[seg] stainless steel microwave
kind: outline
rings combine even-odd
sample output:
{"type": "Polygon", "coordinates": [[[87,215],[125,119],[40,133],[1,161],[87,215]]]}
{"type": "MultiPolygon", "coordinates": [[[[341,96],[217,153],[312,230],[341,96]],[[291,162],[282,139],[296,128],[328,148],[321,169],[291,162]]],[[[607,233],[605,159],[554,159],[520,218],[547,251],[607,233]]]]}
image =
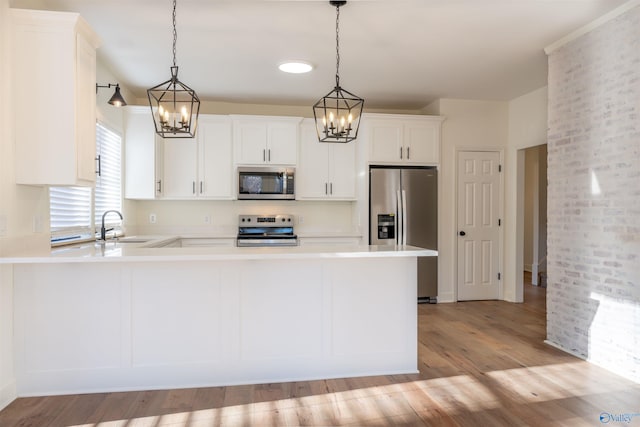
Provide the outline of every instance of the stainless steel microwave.
{"type": "Polygon", "coordinates": [[[295,199],[294,185],[295,177],[295,168],[266,167],[238,167],[238,193],[237,198],[240,200],[259,200],[268,199],[291,200],[295,199]]]}

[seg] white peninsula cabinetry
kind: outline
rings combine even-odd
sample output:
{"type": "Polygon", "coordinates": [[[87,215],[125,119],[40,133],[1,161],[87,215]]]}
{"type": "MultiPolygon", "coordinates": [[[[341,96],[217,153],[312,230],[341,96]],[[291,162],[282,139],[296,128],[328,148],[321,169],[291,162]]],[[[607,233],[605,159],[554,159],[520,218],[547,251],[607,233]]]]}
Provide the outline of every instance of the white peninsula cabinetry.
{"type": "Polygon", "coordinates": [[[301,118],[293,117],[258,116],[233,116],[235,157],[235,163],[241,165],[288,165],[295,166],[297,161],[298,129],[301,118]]]}
{"type": "Polygon", "coordinates": [[[15,375],[18,396],[247,384],[361,376],[417,373],[417,256],[436,256],[430,251],[408,247],[333,246],[306,246],[291,248],[120,248],[111,253],[97,249],[92,257],[67,251],[60,254],[62,258],[14,259],[15,375]]]}
{"type": "Polygon", "coordinates": [[[349,143],[319,143],[313,119],[305,119],[301,125],[300,136],[299,163],[296,173],[296,199],[302,200],[306,199],[325,200],[356,200],[356,152],[355,147],[357,141],[349,143]]]}
{"type": "Polygon", "coordinates": [[[124,118],[125,134],[125,197],[131,199],[153,199],[161,196],[162,192],[162,139],[155,134],[150,107],[132,106],[126,106],[124,118]]]}
{"type": "Polygon", "coordinates": [[[195,198],[218,199],[233,199],[232,172],[232,139],[231,120],[226,116],[200,115],[195,138],[164,138],[164,191],[163,195],[165,199],[190,199],[195,198]]]}
{"type": "Polygon", "coordinates": [[[369,162],[383,164],[426,165],[437,165],[440,161],[440,141],[441,125],[443,118],[435,116],[420,116],[377,114],[368,113],[363,115],[360,140],[367,141],[369,148],[369,162]]]}
{"type": "Polygon", "coordinates": [[[13,94],[16,172],[16,183],[38,185],[71,185],[90,186],[95,182],[96,162],[95,124],[96,116],[96,49],[100,43],[98,37],[84,20],[76,13],[10,9],[9,19],[13,41],[11,54],[13,71],[11,86],[13,94]]]}

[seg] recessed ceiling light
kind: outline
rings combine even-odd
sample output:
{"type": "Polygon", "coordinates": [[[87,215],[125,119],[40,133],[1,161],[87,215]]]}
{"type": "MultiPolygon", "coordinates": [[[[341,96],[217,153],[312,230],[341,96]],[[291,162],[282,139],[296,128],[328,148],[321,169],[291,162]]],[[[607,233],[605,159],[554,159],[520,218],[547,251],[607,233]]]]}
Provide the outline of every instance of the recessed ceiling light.
{"type": "Polygon", "coordinates": [[[314,68],[311,64],[301,61],[291,61],[285,62],[280,64],[278,68],[284,72],[297,74],[310,72],[314,68]]]}

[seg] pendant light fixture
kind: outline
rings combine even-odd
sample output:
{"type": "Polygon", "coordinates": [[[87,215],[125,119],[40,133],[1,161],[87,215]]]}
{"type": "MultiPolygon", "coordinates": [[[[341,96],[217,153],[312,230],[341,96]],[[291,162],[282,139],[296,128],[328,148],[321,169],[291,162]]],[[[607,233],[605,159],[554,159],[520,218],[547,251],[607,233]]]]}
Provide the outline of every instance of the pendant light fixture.
{"type": "Polygon", "coordinates": [[[176,0],[173,0],[173,62],[170,79],[152,88],[147,90],[150,105],[155,126],[156,133],[164,138],[191,138],[195,137],[199,112],[200,101],[194,90],[178,80],[178,67],[176,63],[176,44],[177,40],[176,21],[176,0]]]}
{"type": "Polygon", "coordinates": [[[339,72],[340,59],[339,44],[339,21],[340,7],[347,3],[345,1],[338,1],[332,0],[328,2],[336,8],[336,84],[334,89],[329,93],[320,99],[313,107],[314,115],[319,142],[342,143],[347,143],[357,138],[358,131],[364,100],[340,87],[339,72]]]}

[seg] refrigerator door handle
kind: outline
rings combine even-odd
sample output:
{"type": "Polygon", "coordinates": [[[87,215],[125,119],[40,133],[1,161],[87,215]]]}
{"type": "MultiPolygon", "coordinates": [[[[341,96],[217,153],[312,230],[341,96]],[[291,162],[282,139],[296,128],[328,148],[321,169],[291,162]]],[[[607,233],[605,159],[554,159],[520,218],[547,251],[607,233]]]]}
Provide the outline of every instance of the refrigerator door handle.
{"type": "Polygon", "coordinates": [[[407,226],[406,228],[407,220],[406,195],[406,194],[405,190],[402,190],[402,225],[403,223],[402,232],[402,245],[406,245],[407,243],[407,226]]]}
{"type": "Polygon", "coordinates": [[[402,231],[404,227],[403,219],[403,215],[401,195],[401,190],[396,190],[396,224],[397,222],[396,229],[396,244],[401,245],[403,244],[402,239],[402,231]]]}

